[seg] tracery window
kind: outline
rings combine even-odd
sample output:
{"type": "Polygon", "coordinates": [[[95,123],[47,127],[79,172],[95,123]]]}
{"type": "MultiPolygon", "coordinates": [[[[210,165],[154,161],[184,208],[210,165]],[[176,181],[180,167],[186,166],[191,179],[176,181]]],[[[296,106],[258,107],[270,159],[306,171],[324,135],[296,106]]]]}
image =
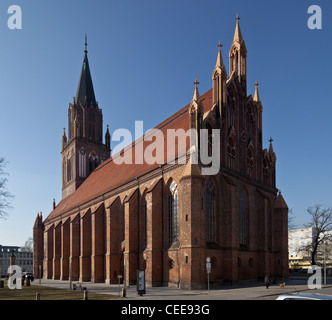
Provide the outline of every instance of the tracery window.
{"type": "Polygon", "coordinates": [[[230,169],[234,169],[234,165],[235,161],[236,153],[234,140],[231,136],[228,141],[227,149],[228,161],[228,165],[230,169]]]}
{"type": "Polygon", "coordinates": [[[252,148],[249,148],[247,154],[247,165],[248,175],[251,177],[253,175],[254,171],[254,156],[252,148]]]}
{"type": "Polygon", "coordinates": [[[168,199],[168,244],[171,245],[175,242],[179,242],[179,216],[178,195],[178,188],[177,184],[173,181],[170,186],[169,190],[168,199]]]}
{"type": "Polygon", "coordinates": [[[216,234],[216,200],[215,189],[213,184],[211,180],[209,180],[207,185],[206,194],[206,233],[207,243],[212,243],[216,242],[217,239],[216,234]]]}

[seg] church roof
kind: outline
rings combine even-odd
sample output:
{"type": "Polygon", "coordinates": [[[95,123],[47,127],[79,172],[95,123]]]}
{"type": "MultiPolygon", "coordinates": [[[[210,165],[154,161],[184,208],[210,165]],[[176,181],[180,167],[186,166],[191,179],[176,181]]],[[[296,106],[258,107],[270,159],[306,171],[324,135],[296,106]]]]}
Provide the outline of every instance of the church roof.
{"type": "MultiPolygon", "coordinates": [[[[189,129],[189,109],[190,103],[183,108],[154,128],[161,130],[165,138],[164,147],[164,159],[160,159],[152,164],[148,164],[148,159],[141,157],[146,161],[142,164],[135,164],[135,155],[138,148],[141,155],[153,141],[143,141],[142,137],[138,139],[123,150],[110,158],[96,168],[94,172],[87,178],[77,190],[66,198],[62,200],[46,219],[45,222],[49,222],[54,219],[77,207],[82,205],[132,181],[135,181],[137,177],[142,176],[159,167],[159,163],[166,164],[168,159],[176,159],[186,154],[190,147],[189,143],[178,146],[178,139],[175,139],[175,145],[171,150],[167,150],[167,143],[166,141],[168,129],[182,129],[186,131],[189,129]],[[123,156],[123,152],[132,152],[132,164],[118,164],[113,160],[119,156],[123,156]],[[138,145],[143,143],[143,147],[138,145]]],[[[205,113],[212,108],[212,89],[200,97],[205,113]]],[[[145,138],[153,133],[153,129],[146,133],[145,138]]]]}
{"type": "Polygon", "coordinates": [[[87,53],[87,50],[85,50],[85,54],[83,63],[80,77],[76,95],[76,103],[80,103],[81,105],[85,105],[85,98],[86,100],[86,106],[89,107],[92,103],[94,107],[95,105],[96,107],[96,101],[95,96],[92,79],[89,65],[87,53]]]}

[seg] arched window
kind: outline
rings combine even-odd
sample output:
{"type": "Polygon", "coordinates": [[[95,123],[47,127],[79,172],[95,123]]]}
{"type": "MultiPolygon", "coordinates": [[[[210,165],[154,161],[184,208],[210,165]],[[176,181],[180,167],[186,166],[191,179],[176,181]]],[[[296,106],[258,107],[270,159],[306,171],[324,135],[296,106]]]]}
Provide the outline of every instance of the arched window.
{"type": "Polygon", "coordinates": [[[240,245],[245,246],[247,245],[247,201],[246,196],[244,190],[240,189],[240,193],[239,197],[240,201],[239,211],[240,209],[239,216],[239,220],[240,226],[239,224],[240,238],[240,245]]]}
{"type": "Polygon", "coordinates": [[[269,161],[266,156],[263,161],[263,183],[267,185],[269,185],[269,173],[270,175],[269,161]]]}
{"type": "Polygon", "coordinates": [[[235,145],[234,140],[231,136],[228,141],[227,148],[228,161],[228,165],[230,169],[234,169],[235,155],[236,157],[235,145]]]}
{"type": "Polygon", "coordinates": [[[99,159],[97,155],[93,152],[90,154],[89,155],[89,173],[90,173],[96,169],[99,164],[99,159]]]}
{"type": "Polygon", "coordinates": [[[147,200],[145,196],[144,201],[144,218],[143,216],[144,222],[144,248],[148,247],[147,246],[147,200]]]}
{"type": "Polygon", "coordinates": [[[249,176],[252,177],[254,174],[254,156],[252,148],[250,147],[247,152],[247,171],[249,176]]]}
{"type": "Polygon", "coordinates": [[[206,196],[206,233],[207,243],[215,243],[217,239],[216,238],[216,202],[215,189],[213,184],[211,180],[209,180],[207,185],[206,196]]]}
{"type": "Polygon", "coordinates": [[[228,120],[227,118],[228,126],[229,127],[234,126],[235,124],[235,98],[233,92],[231,91],[227,98],[228,102],[228,108],[227,112],[228,120]]]}
{"type": "Polygon", "coordinates": [[[210,124],[207,124],[206,128],[208,131],[208,156],[211,157],[212,157],[212,128],[210,124]]]}
{"type": "Polygon", "coordinates": [[[72,170],[71,157],[67,160],[67,182],[71,181],[72,177],[71,172],[72,174],[72,170]]]}
{"type": "Polygon", "coordinates": [[[173,181],[170,186],[168,197],[168,244],[171,245],[175,242],[179,242],[179,220],[178,199],[178,188],[177,184],[173,181]]]}
{"type": "Polygon", "coordinates": [[[96,136],[95,129],[95,113],[93,108],[92,107],[89,109],[88,118],[89,138],[90,140],[95,141],[96,136]]]}

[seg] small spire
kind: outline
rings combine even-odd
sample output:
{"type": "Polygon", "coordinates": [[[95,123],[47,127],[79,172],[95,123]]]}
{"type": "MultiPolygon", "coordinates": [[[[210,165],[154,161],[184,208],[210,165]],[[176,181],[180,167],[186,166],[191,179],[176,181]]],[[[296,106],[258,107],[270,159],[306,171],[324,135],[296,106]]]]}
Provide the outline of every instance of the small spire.
{"type": "Polygon", "coordinates": [[[235,17],[236,22],[236,26],[234,35],[233,42],[238,41],[236,42],[241,42],[243,40],[242,35],[240,28],[239,21],[240,19],[238,14],[236,18],[235,17]]]}
{"type": "Polygon", "coordinates": [[[260,98],[258,88],[259,84],[256,80],[255,85],[255,89],[254,100],[255,102],[259,102],[260,100],[260,98]]]}
{"type": "Polygon", "coordinates": [[[223,46],[219,40],[219,44],[217,45],[218,49],[218,53],[216,65],[217,66],[221,68],[223,64],[222,53],[221,54],[221,49],[223,46]]]}
{"type": "Polygon", "coordinates": [[[108,149],[111,149],[111,138],[109,130],[109,124],[107,124],[107,128],[105,136],[105,144],[108,149]]]}
{"type": "Polygon", "coordinates": [[[200,97],[198,88],[199,82],[198,83],[197,78],[195,78],[195,82],[193,83],[195,86],[193,98],[194,99],[192,100],[197,102],[198,101],[200,97]]]}
{"type": "Polygon", "coordinates": [[[270,142],[269,151],[270,156],[273,156],[274,155],[273,144],[272,144],[274,140],[272,138],[271,136],[269,142],[270,142]]]}

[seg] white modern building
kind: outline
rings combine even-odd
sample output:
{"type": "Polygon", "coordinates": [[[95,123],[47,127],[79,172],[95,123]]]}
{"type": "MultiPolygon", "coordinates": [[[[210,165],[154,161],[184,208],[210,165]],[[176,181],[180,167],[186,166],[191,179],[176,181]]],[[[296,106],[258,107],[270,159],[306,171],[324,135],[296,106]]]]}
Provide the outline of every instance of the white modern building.
{"type": "Polygon", "coordinates": [[[308,256],[308,252],[305,251],[304,248],[310,246],[313,242],[314,236],[315,238],[316,233],[315,229],[312,227],[307,227],[309,228],[305,228],[295,229],[289,230],[288,238],[289,246],[289,258],[290,260],[298,258],[299,259],[304,259],[302,258],[308,256]]]}
{"type": "MultiPolygon", "coordinates": [[[[314,240],[317,235],[317,230],[313,227],[307,227],[309,228],[304,228],[289,230],[288,234],[289,254],[289,267],[297,269],[310,267],[311,263],[311,257],[312,245],[314,240]]],[[[321,245],[320,249],[317,253],[316,260],[318,264],[322,264],[325,260],[328,266],[332,264],[332,232],[330,231],[324,233],[325,243],[323,246],[321,245]]]]}

